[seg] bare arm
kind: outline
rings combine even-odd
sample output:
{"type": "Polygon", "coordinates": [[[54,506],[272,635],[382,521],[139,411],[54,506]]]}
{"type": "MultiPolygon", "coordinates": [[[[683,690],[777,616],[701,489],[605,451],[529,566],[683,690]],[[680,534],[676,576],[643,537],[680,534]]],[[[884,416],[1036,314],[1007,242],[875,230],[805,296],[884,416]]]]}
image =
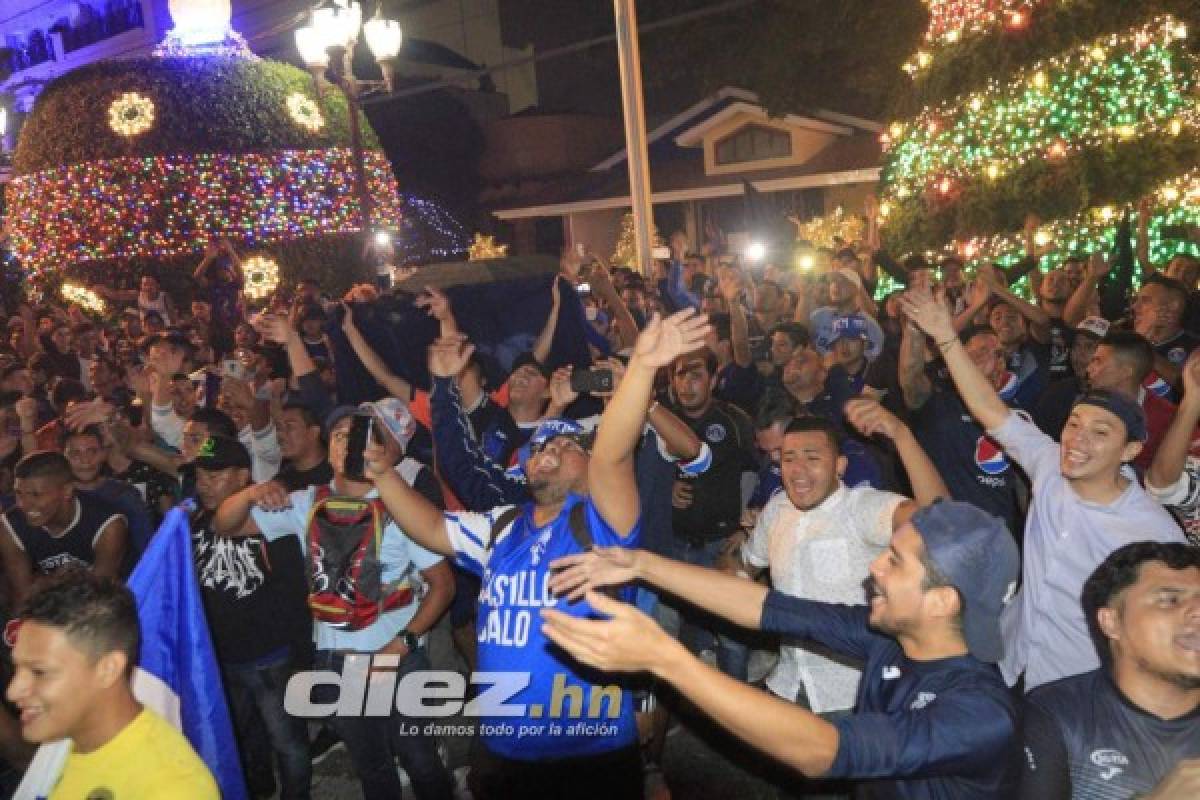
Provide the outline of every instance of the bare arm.
{"type": "Polygon", "coordinates": [[[386,462],[385,451],[371,441],[364,452],[367,474],[373,481],[386,508],[401,529],[415,542],[426,549],[447,556],[453,556],[455,551],[445,529],[445,518],[442,512],[420,493],[414,489],[386,462]]]}
{"type": "Polygon", "coordinates": [[[431,630],[449,607],[455,595],[455,579],[449,563],[444,560],[421,571],[427,590],[414,615],[406,627],[411,632],[419,636],[431,630]]]}
{"type": "Polygon", "coordinates": [[[1186,363],[1182,372],[1184,395],[1165,435],[1159,446],[1152,464],[1146,475],[1147,486],[1159,489],[1165,489],[1174,485],[1182,474],[1195,430],[1200,420],[1200,354],[1194,353],[1186,363]]]}
{"type": "Polygon", "coordinates": [[[1034,339],[1041,344],[1049,343],[1049,337],[1051,321],[1049,316],[1043,309],[1029,302],[1012,292],[1001,278],[992,268],[981,268],[980,274],[992,293],[1017,310],[1031,325],[1030,331],[1034,339]]]}
{"type": "Polygon", "coordinates": [[[122,566],[128,547],[128,524],[124,517],[116,517],[107,524],[100,534],[94,546],[95,561],[93,571],[98,575],[108,577],[119,578],[122,566]]]}
{"type": "MultiPolygon", "coordinates": [[[[740,367],[745,368],[753,365],[753,355],[749,340],[748,323],[741,297],[744,276],[734,269],[730,268],[718,271],[718,286],[729,310],[731,342],[733,361],[740,367]]],[[[805,292],[798,292],[797,315],[802,305],[806,305],[805,292]]],[[[807,315],[803,321],[807,324],[807,315]]]]}
{"type": "MultiPolygon", "coordinates": [[[[669,683],[723,727],[759,749],[810,776],[824,775],[832,766],[839,747],[839,730],[831,723],[806,710],[720,673],[692,656],[677,640],[667,634],[648,617],[633,607],[594,592],[587,599],[605,619],[576,619],[549,609],[542,611],[545,635],[577,659],[606,671],[649,671],[658,678],[669,683]]],[[[752,582],[721,577],[753,588],[752,582]]]]}
{"type": "Polygon", "coordinates": [[[1107,273],[1110,266],[1101,252],[1093,253],[1083,278],[1068,300],[1064,309],[1063,320],[1065,324],[1072,328],[1076,326],[1088,315],[1088,311],[1095,297],[1099,282],[1107,273]]]}
{"type": "Polygon", "coordinates": [[[917,410],[925,405],[932,393],[932,384],[925,372],[926,362],[926,346],[924,333],[910,322],[906,321],[903,326],[902,340],[898,358],[898,382],[902,391],[906,407],[911,410],[917,410]]]}
{"type": "Polygon", "coordinates": [[[560,279],[556,276],[551,285],[551,308],[544,324],[535,342],[532,350],[534,358],[541,364],[546,364],[551,352],[561,306],[560,279]]]}
{"type": "MultiPolygon", "coordinates": [[[[589,276],[592,288],[606,304],[613,317],[613,323],[618,334],[623,348],[631,346],[636,342],[639,333],[635,320],[612,283],[607,262],[597,255],[597,262],[589,276]]],[[[558,290],[556,285],[556,298],[558,295],[558,290]]]]}
{"type": "Polygon", "coordinates": [[[32,563],[24,549],[17,544],[6,519],[0,526],[0,560],[3,564],[4,571],[10,587],[11,594],[10,599],[12,609],[20,609],[28,597],[33,581],[33,572],[32,563]]]}
{"type": "Polygon", "coordinates": [[[909,319],[913,320],[925,333],[931,336],[940,350],[961,397],[970,412],[985,429],[991,429],[1001,426],[1011,412],[989,381],[979,370],[967,354],[956,333],[948,312],[944,306],[927,293],[909,291],[902,296],[900,302],[909,319]]]}
{"type": "Polygon", "coordinates": [[[699,348],[710,329],[705,316],[697,316],[690,308],[665,319],[655,317],[639,335],[633,355],[622,379],[601,418],[588,470],[588,491],[602,518],[622,537],[631,533],[640,515],[640,507],[633,467],[634,450],[641,435],[656,370],[668,364],[679,355],[699,348]]]}
{"type": "Polygon", "coordinates": [[[921,506],[929,505],[941,498],[948,498],[950,494],[936,467],[919,443],[909,427],[871,398],[861,397],[849,400],[845,406],[846,419],[865,436],[880,434],[892,440],[912,486],[914,499],[921,506]]]}
{"type": "Polygon", "coordinates": [[[412,398],[412,386],[389,369],[383,361],[364,339],[354,323],[350,309],[347,305],[342,329],[356,355],[373,378],[392,396],[407,400],[412,398]]]}
{"type": "Polygon", "coordinates": [[[700,455],[701,443],[696,434],[673,413],[658,403],[653,403],[647,415],[648,420],[656,432],[662,439],[669,453],[681,461],[692,461],[700,455]]]}

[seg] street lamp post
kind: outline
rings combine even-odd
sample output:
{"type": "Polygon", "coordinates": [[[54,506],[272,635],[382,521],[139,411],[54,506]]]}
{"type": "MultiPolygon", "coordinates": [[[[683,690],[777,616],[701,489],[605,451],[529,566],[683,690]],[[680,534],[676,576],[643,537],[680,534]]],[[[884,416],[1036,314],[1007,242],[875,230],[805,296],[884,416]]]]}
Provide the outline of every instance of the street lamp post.
{"type": "Polygon", "coordinates": [[[319,96],[326,78],[340,89],[346,100],[349,116],[355,175],[355,188],[360,208],[363,233],[368,236],[373,204],[367,183],[365,160],[359,116],[361,109],[360,99],[364,94],[381,89],[390,92],[393,84],[394,64],[402,43],[402,31],[398,22],[384,17],[381,0],[373,17],[363,24],[361,3],[351,0],[324,0],[311,13],[309,25],[295,30],[296,47],[312,75],[319,96]],[[358,80],[354,77],[352,69],[353,52],[361,31],[383,74],[383,81],[358,80]]]}

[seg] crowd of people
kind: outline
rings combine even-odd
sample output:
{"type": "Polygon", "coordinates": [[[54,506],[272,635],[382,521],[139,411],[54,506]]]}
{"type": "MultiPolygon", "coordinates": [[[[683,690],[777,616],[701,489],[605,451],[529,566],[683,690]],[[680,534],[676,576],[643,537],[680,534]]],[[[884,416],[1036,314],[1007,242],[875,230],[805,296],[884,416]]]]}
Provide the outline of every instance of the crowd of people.
{"type": "Polygon", "coordinates": [[[21,304],[0,350],[0,546],[9,629],[8,705],[0,709],[0,754],[19,776],[35,744],[67,737],[73,748],[55,797],[78,797],[103,784],[113,797],[216,797],[216,787],[185,741],[134,700],[127,682],[137,658],[137,619],[123,585],[169,509],[189,500],[195,567],[251,796],[311,797],[313,757],[334,741],[346,748],[366,799],[401,797],[401,769],[418,798],[669,798],[661,760],[672,717],[703,715],[791,770],[780,788],[786,796],[938,798],[1200,798],[1200,352],[1200,261],[1187,255],[1150,263],[1144,204],[1137,233],[1140,286],[1111,303],[1110,258],[1095,252],[1048,264],[1027,221],[1025,258],[1008,267],[888,257],[871,225],[865,240],[829,249],[816,269],[729,257],[715,239],[694,247],[682,233],[646,275],[570,247],[548,287],[551,310],[531,348],[494,368],[459,326],[451,291],[395,292],[438,322],[420,387],[370,344],[356,319],[390,287],[360,284],[338,300],[310,280],[277,292],[260,311],[247,309],[238,250],[228,241],[211,244],[195,271],[191,297],[170,297],[150,273],[133,289],[93,287],[121,312],[100,321],[65,303],[21,304]],[[451,628],[474,737],[464,784],[456,782],[420,702],[403,700],[405,677],[433,669],[426,641],[440,623],[451,628]],[[403,688],[350,711],[332,683],[314,683],[305,701],[337,713],[299,715],[285,698],[296,674],[363,672],[372,688],[385,667],[403,688]],[[591,364],[550,363],[565,304],[582,304],[591,364]],[[341,358],[356,361],[376,382],[378,396],[351,405],[334,374],[341,358]],[[903,287],[878,298],[881,271],[903,287]]]}

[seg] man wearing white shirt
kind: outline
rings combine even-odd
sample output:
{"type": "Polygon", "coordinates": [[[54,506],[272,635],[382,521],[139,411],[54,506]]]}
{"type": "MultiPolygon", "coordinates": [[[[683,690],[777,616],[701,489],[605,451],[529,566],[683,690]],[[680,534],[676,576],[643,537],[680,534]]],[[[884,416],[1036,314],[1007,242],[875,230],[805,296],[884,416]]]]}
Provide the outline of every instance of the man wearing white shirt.
{"type": "MultiPolygon", "coordinates": [[[[783,490],[768,502],[741,551],[742,566],[750,575],[769,569],[773,587],[786,594],[824,602],[854,604],[861,602],[862,588],[870,564],[888,545],[894,530],[905,523],[916,509],[948,494],[940,476],[907,427],[873,400],[859,397],[846,403],[847,419],[866,435],[879,434],[893,440],[912,481],[916,502],[896,493],[866,487],[848,488],[840,481],[847,461],[840,453],[840,434],[832,421],[819,417],[802,417],[791,421],[784,433],[781,463],[783,490]]],[[[853,710],[856,700],[860,670],[810,645],[804,647],[790,643],[781,646],[780,661],[765,681],[769,691],[791,702],[799,701],[815,713],[828,714],[853,710]]]]}

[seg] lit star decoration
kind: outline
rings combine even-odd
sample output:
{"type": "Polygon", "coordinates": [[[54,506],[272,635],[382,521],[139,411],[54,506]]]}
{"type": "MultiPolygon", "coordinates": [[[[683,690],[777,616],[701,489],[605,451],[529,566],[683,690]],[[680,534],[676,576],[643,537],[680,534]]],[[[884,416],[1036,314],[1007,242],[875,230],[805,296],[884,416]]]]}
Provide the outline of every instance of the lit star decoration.
{"type": "Polygon", "coordinates": [[[245,278],[244,293],[247,298],[254,300],[264,300],[277,288],[279,281],[279,264],[269,256],[255,255],[243,260],[242,267],[245,278]]]}
{"type": "Polygon", "coordinates": [[[106,312],[106,304],[103,298],[91,289],[71,283],[63,283],[60,292],[62,297],[66,302],[76,305],[93,314],[102,315],[106,312]]]}
{"type": "Polygon", "coordinates": [[[136,92],[128,92],[119,96],[110,104],[108,112],[109,124],[114,132],[123,136],[132,137],[149,130],[155,123],[155,105],[150,99],[136,92]]]}
{"type": "Polygon", "coordinates": [[[288,97],[286,102],[290,116],[298,125],[312,132],[317,132],[324,126],[325,122],[316,103],[304,93],[294,92],[288,97]]]}
{"type": "Polygon", "coordinates": [[[1179,35],[1180,25],[1170,16],[1155,19],[1143,27],[1084,45],[1065,55],[1036,65],[1006,84],[994,79],[985,90],[965,98],[955,98],[889,130],[885,179],[893,193],[902,187],[914,193],[941,186],[946,179],[977,179],[1005,174],[1035,158],[1063,159],[1083,148],[1165,132],[1200,132],[1200,118],[1194,98],[1200,67],[1179,35]]]}
{"type": "Polygon", "coordinates": [[[508,244],[499,244],[495,242],[494,236],[476,233],[473,241],[469,247],[469,261],[503,258],[507,256],[508,244]]]}
{"type": "Polygon", "coordinates": [[[838,243],[834,240],[840,239],[844,243],[852,243],[863,238],[865,225],[862,217],[855,215],[847,215],[842,207],[838,206],[829,214],[804,221],[794,217],[788,218],[796,227],[796,239],[807,241],[818,247],[833,248],[838,243]]]}
{"type": "MultiPolygon", "coordinates": [[[[212,235],[229,236],[250,246],[333,233],[355,233],[363,228],[354,190],[353,155],[348,147],[234,155],[213,154],[131,157],[83,163],[16,177],[8,186],[8,207],[21,207],[24,213],[8,218],[16,254],[35,273],[67,263],[116,258],[147,257],[159,258],[200,252],[212,235]]],[[[381,151],[366,151],[368,186],[374,201],[374,221],[383,226],[395,224],[400,215],[400,201],[392,170],[381,151]]]]}

